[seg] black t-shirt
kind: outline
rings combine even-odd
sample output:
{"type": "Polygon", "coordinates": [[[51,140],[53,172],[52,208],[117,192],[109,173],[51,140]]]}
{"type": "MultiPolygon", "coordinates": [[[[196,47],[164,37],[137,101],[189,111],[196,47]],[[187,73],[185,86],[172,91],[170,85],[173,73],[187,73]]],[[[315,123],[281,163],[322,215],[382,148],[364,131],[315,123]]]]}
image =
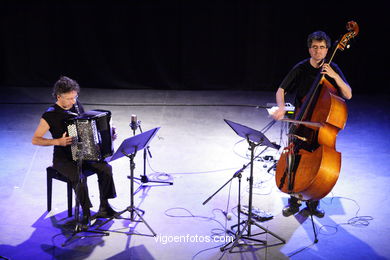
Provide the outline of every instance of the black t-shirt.
{"type": "MultiPolygon", "coordinates": [[[[296,92],[294,104],[298,109],[302,104],[302,100],[306,95],[309,91],[318,74],[320,73],[321,68],[314,68],[310,63],[310,57],[296,64],[286,76],[282,82],[279,87],[283,89],[289,93],[296,92]]],[[[332,62],[330,65],[337,74],[346,82],[347,82],[343,74],[338,65],[332,62]]],[[[334,86],[338,89],[337,85],[333,79],[325,75],[326,79],[334,86]]]]}
{"type": "MultiPolygon", "coordinates": [[[[78,115],[76,111],[75,106],[68,110],[62,108],[56,104],[54,104],[46,110],[46,112],[42,116],[46,121],[49,125],[50,129],[49,130],[51,134],[53,139],[62,138],[63,133],[67,132],[67,129],[65,121],[78,115]]],[[[54,146],[53,159],[65,159],[72,160],[71,150],[70,146],[54,146]]],[[[80,113],[84,113],[84,109],[81,103],[77,102],[80,113]]]]}

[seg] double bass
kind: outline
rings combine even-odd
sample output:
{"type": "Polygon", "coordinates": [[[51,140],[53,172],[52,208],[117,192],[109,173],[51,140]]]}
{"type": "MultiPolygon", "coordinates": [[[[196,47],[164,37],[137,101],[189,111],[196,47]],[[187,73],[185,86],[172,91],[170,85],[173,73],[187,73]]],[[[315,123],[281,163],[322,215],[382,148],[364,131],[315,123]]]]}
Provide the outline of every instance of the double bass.
{"type": "MultiPolygon", "coordinates": [[[[290,124],[288,136],[288,145],[283,150],[276,168],[275,179],[277,187],[283,192],[305,201],[319,200],[326,196],[332,189],[338,180],[341,167],[341,153],[336,150],[336,138],[339,131],[344,129],[348,116],[347,107],[344,99],[339,96],[336,88],[327,80],[323,74],[319,73],[305,98],[302,106],[296,114],[295,120],[290,120],[290,124]]],[[[358,34],[359,28],[356,22],[352,21],[347,23],[348,33],[344,34],[335,47],[330,58],[325,62],[330,64],[338,50],[342,51],[349,47],[349,41],[358,34]]]]}

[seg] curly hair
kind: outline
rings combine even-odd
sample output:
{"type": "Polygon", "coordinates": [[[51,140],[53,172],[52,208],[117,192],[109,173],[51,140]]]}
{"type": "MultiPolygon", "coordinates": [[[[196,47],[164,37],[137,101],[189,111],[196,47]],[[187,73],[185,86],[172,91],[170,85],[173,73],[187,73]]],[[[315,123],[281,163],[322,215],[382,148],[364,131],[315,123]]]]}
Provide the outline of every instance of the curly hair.
{"type": "Polygon", "coordinates": [[[80,91],[80,87],[78,83],[74,80],[70,78],[65,76],[61,76],[54,85],[53,89],[52,96],[56,99],[58,95],[59,95],[73,91],[76,91],[78,94],[80,91]]]}
{"type": "Polygon", "coordinates": [[[310,48],[314,40],[319,41],[325,41],[326,43],[326,47],[329,48],[331,47],[331,40],[330,38],[325,32],[321,31],[315,31],[308,36],[307,41],[308,48],[310,48]]]}

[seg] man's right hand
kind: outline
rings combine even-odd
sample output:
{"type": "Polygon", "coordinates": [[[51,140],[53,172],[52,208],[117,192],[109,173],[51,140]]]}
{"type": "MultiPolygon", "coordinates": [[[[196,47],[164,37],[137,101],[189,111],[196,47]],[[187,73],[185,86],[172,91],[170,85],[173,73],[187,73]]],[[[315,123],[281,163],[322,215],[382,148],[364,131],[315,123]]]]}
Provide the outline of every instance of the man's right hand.
{"type": "Polygon", "coordinates": [[[72,144],[73,138],[74,137],[65,136],[67,135],[66,131],[65,133],[63,133],[62,137],[57,139],[58,146],[67,146],[71,144],[72,144]]]}
{"type": "Polygon", "coordinates": [[[285,108],[283,107],[279,107],[272,115],[272,116],[275,120],[279,120],[283,119],[286,112],[285,108]]]}

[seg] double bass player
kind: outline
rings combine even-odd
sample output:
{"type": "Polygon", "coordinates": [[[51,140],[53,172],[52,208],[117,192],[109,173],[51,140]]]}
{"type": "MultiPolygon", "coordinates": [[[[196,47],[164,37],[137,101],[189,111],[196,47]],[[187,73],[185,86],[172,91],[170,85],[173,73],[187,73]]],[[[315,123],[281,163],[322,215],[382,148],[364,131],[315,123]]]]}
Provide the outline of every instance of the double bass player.
{"type": "MultiPolygon", "coordinates": [[[[272,116],[276,120],[280,120],[284,118],[285,112],[285,94],[295,92],[295,98],[294,103],[296,111],[300,109],[303,103],[303,101],[317,77],[319,73],[323,74],[328,81],[332,83],[337,89],[339,96],[345,99],[351,99],[352,95],[352,90],[339,67],[333,62],[329,64],[325,62],[325,58],[331,45],[329,36],[324,31],[315,31],[308,36],[307,41],[307,45],[310,57],[296,64],[285,77],[279,87],[276,93],[276,101],[278,108],[272,116]]],[[[294,196],[290,196],[288,203],[283,209],[283,216],[287,217],[295,214],[299,211],[302,201],[298,198],[294,196]]],[[[319,200],[307,200],[305,210],[320,218],[324,217],[325,213],[319,206],[319,200]]]]}

